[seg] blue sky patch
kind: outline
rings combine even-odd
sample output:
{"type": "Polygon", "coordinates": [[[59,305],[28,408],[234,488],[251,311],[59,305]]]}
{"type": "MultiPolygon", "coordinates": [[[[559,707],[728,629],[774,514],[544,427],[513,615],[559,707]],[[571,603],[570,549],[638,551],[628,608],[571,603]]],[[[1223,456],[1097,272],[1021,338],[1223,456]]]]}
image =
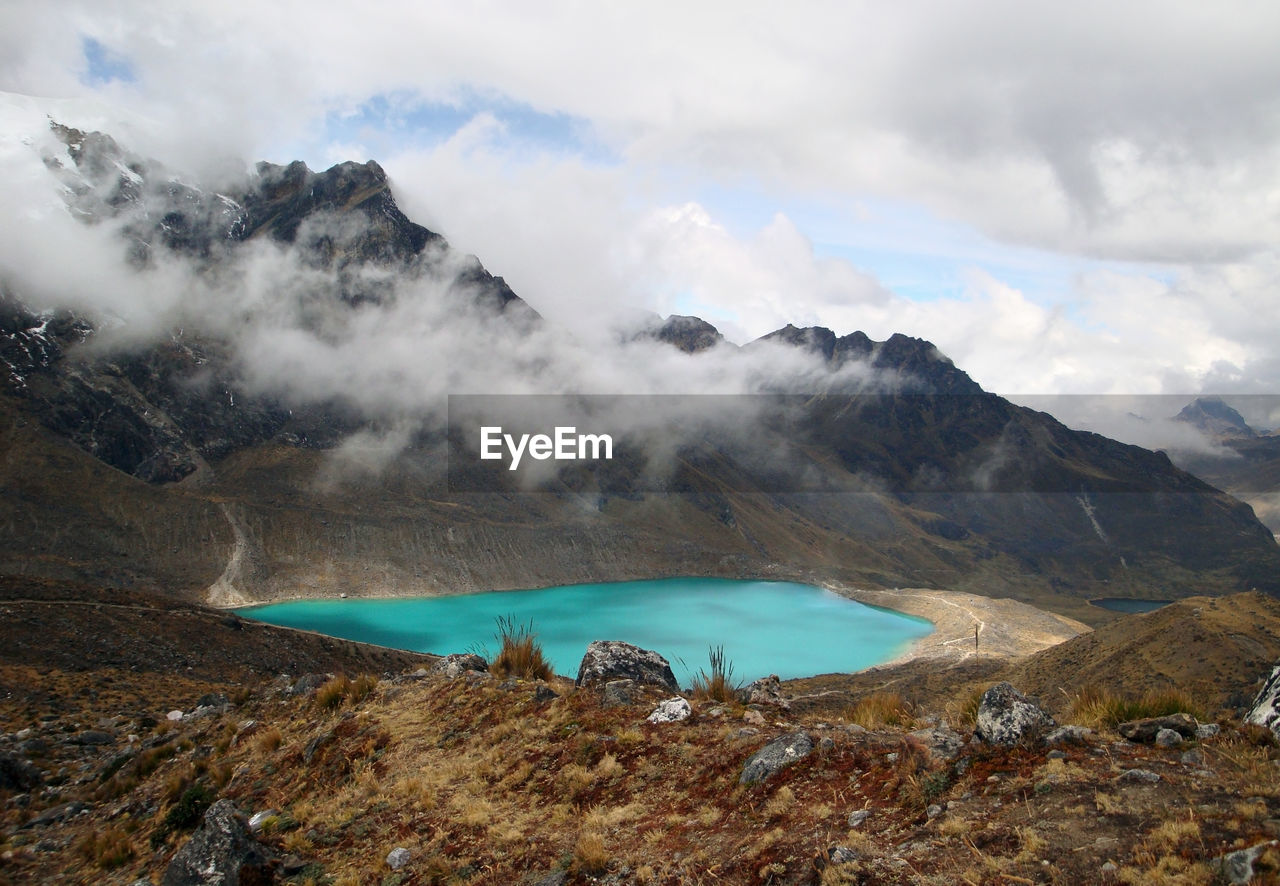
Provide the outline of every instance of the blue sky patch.
{"type": "Polygon", "coordinates": [[[83,37],[82,48],[86,64],[86,68],[81,78],[82,82],[95,86],[102,85],[115,81],[129,83],[136,82],[136,77],[132,65],[127,57],[113,50],[92,37],[83,37]]]}

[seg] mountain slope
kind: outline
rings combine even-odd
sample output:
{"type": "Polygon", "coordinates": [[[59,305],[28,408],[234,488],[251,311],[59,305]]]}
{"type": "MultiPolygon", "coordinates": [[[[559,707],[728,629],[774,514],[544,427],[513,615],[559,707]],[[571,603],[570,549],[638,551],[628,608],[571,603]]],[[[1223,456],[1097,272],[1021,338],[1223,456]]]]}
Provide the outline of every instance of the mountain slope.
{"type": "MultiPolygon", "coordinates": [[[[672,318],[623,342],[578,342],[547,326],[502,280],[399,212],[381,167],[347,162],[322,172],[263,164],[233,186],[199,188],[122,149],[110,137],[52,124],[42,163],[86,233],[119,245],[119,285],[142,288],[160,308],[121,317],[40,292],[41,306],[30,305],[23,274],[0,275],[0,352],[7,372],[0,398],[7,469],[0,571],[114,584],[154,584],[190,598],[234,602],[297,595],[436,593],[671,575],[759,576],[893,586],[931,586],[1017,596],[1097,620],[1084,601],[1095,596],[1178,596],[1259,588],[1280,591],[1280,549],[1245,506],[1177,469],[1162,455],[1078,431],[985,392],[927,341],[789,326],[739,349],[698,318],[672,318]],[[652,424],[656,437],[623,440],[619,459],[607,466],[576,466],[542,478],[536,492],[512,482],[475,492],[453,486],[444,395],[462,391],[535,393],[596,376],[628,380],[683,407],[680,420],[652,424]],[[703,390],[727,390],[736,420],[689,424],[703,390]],[[655,479],[650,469],[659,452],[669,468],[655,479]]],[[[645,400],[621,401],[619,411],[663,416],[645,400]]]]}

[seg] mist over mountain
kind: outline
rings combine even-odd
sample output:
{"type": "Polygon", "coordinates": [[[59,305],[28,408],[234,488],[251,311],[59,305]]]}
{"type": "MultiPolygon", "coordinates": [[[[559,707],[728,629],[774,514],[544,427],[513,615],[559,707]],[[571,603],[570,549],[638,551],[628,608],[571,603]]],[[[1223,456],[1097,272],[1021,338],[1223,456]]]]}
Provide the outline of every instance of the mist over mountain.
{"type": "Polygon", "coordinates": [[[158,584],[179,595],[233,602],[300,594],[431,593],[663,575],[758,575],[901,586],[943,586],[1053,601],[1069,609],[1102,595],[1173,596],[1256,587],[1276,591],[1280,552],[1248,507],[1176,468],[1164,455],[1085,433],[984,391],[930,343],[899,334],[877,343],[862,333],[789,326],[739,348],[698,317],[636,318],[616,324],[615,335],[586,338],[553,326],[480,263],[400,212],[386,174],[375,162],[338,164],[325,171],[267,164],[213,182],[189,180],[100,133],[73,128],[22,105],[7,110],[17,136],[4,143],[3,187],[11,207],[0,249],[0,357],[4,361],[5,541],[0,569],[94,582],[158,584]],[[544,471],[531,480],[463,492],[450,483],[449,395],[596,397],[594,417],[618,432],[620,457],[611,463],[544,471]]]}

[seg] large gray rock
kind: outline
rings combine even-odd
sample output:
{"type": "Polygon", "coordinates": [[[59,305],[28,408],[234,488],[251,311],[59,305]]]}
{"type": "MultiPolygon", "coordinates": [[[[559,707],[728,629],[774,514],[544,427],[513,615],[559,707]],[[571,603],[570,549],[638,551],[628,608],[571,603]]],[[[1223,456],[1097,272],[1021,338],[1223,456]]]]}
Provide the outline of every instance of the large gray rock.
{"type": "Polygon", "coordinates": [[[988,689],[982,697],[977,716],[975,734],[986,743],[1010,746],[1025,741],[1037,740],[1055,725],[1055,721],[1036,704],[1006,682],[1000,682],[988,689]]]}
{"type": "Polygon", "coordinates": [[[808,755],[814,747],[811,737],[802,730],[781,737],[766,745],[753,755],[745,764],[739,780],[739,784],[752,784],[764,781],[781,770],[808,755]]]}
{"type": "Polygon", "coordinates": [[[276,883],[277,860],[273,852],[251,836],[246,820],[229,800],[223,799],[209,807],[200,826],[191,837],[178,851],[163,875],[162,886],[236,886],[276,883]]]}
{"type": "Polygon", "coordinates": [[[581,662],[575,686],[588,687],[618,679],[629,679],[640,685],[655,685],[676,693],[679,689],[668,661],[658,653],[619,641],[594,641],[589,644],[581,662]]]}
{"type": "Polygon", "coordinates": [[[1224,881],[1235,886],[1246,886],[1251,883],[1256,875],[1254,864],[1264,851],[1276,845],[1280,845],[1280,841],[1272,840],[1248,848],[1235,851],[1214,859],[1210,863],[1210,869],[1224,881]]]}
{"type": "Polygon", "coordinates": [[[1280,664],[1276,664],[1245,717],[1245,722],[1265,726],[1280,735],[1280,664]]]}

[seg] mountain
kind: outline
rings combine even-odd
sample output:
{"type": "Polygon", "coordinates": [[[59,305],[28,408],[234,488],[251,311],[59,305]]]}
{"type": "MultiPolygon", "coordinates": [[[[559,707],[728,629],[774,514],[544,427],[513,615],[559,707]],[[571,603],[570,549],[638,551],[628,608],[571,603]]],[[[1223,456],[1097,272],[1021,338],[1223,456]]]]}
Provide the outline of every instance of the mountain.
{"type": "Polygon", "coordinates": [[[1187,423],[1217,438],[1253,438],[1258,435],[1247,423],[1239,412],[1219,398],[1198,398],[1185,407],[1175,416],[1175,420],[1187,423]]]}
{"type": "Polygon", "coordinates": [[[197,186],[98,134],[52,122],[32,147],[84,237],[119,251],[120,267],[103,258],[102,292],[53,291],[28,269],[8,269],[0,285],[0,452],[4,453],[0,573],[112,586],[154,586],[187,599],[237,603],[293,595],[436,593],[673,575],[761,576],[870,585],[946,587],[1037,601],[1087,620],[1100,617],[1085,601],[1094,596],[1180,596],[1257,588],[1280,592],[1280,550],[1249,508],[1176,467],[1163,455],[1084,433],[986,392],[928,342],[898,334],[880,343],[862,334],[789,326],[738,349],[699,318],[671,317],[624,340],[581,341],[551,327],[502,280],[399,211],[386,174],[376,163],[343,163],[324,171],[262,163],[238,180],[197,186]],[[638,398],[611,402],[633,429],[610,464],[576,465],[541,477],[533,489],[451,453],[452,393],[554,394],[596,378],[645,386],[638,398]],[[459,490],[456,472],[492,485],[459,490]]]}
{"type": "Polygon", "coordinates": [[[1195,426],[1219,446],[1215,450],[1171,451],[1169,456],[1177,465],[1249,504],[1259,519],[1275,533],[1280,534],[1280,436],[1262,433],[1251,427],[1237,410],[1218,398],[1197,398],[1174,417],[1195,426]]]}

